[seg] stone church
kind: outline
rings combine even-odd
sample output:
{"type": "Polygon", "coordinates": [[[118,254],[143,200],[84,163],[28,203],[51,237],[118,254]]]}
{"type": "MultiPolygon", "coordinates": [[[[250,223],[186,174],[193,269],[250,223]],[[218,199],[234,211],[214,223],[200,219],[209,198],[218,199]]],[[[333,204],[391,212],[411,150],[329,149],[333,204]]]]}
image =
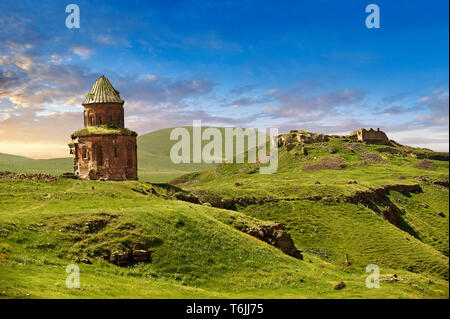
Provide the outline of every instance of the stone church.
{"type": "Polygon", "coordinates": [[[137,180],[137,154],[136,133],[125,128],[124,125],[124,102],[121,98],[119,93],[105,76],[101,76],[95,82],[92,88],[84,100],[82,104],[84,108],[84,129],[78,131],[72,134],[72,141],[69,145],[71,153],[74,157],[74,173],[81,178],[88,179],[131,180],[137,180]]]}

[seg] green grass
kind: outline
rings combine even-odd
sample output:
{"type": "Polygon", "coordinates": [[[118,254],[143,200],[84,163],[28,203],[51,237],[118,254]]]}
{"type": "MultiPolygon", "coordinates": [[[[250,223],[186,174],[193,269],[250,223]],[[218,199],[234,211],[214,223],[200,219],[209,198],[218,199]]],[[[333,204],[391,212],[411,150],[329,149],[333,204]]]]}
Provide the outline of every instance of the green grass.
{"type": "Polygon", "coordinates": [[[18,173],[45,173],[55,175],[59,175],[65,172],[69,172],[73,170],[73,158],[65,158],[43,159],[32,159],[25,157],[6,154],[0,153],[0,171],[10,171],[18,173]]]}
{"type": "MultiPolygon", "coordinates": [[[[191,174],[180,178],[180,186],[197,194],[202,201],[216,201],[221,198],[289,199],[291,201],[281,201],[236,208],[241,212],[258,219],[284,223],[292,235],[297,247],[309,249],[328,250],[328,256],[325,260],[335,265],[345,265],[345,254],[349,255],[351,263],[359,267],[372,263],[385,267],[426,274],[434,274],[448,281],[449,211],[448,188],[423,181],[448,181],[449,161],[432,160],[436,167],[430,169],[416,168],[415,164],[421,160],[410,150],[421,151],[406,147],[388,147],[347,142],[340,138],[332,138],[326,143],[305,144],[307,155],[301,155],[299,144],[289,151],[283,147],[279,149],[279,166],[276,174],[268,175],[258,174],[259,165],[250,163],[220,165],[198,174],[191,174]],[[395,226],[384,220],[380,212],[386,207],[387,203],[380,203],[370,208],[343,202],[343,197],[351,195],[358,191],[368,191],[372,189],[395,184],[410,185],[419,183],[424,193],[412,193],[404,194],[392,191],[388,195],[390,202],[402,211],[399,224],[395,226]],[[305,170],[305,166],[332,157],[340,157],[345,164],[335,169],[305,170]],[[320,195],[324,200],[314,201],[305,199],[320,195]],[[445,217],[438,216],[437,212],[443,212],[445,217]],[[386,148],[394,149],[387,153],[386,148]]],[[[424,151],[429,159],[435,156],[445,157],[446,154],[424,151]]]]}
{"type": "MultiPolygon", "coordinates": [[[[447,155],[404,147],[393,147],[391,152],[378,145],[350,144],[339,138],[332,138],[328,143],[306,144],[308,155],[300,155],[300,144],[289,152],[281,148],[279,154],[279,168],[276,174],[266,175],[258,174],[258,164],[223,164],[215,166],[204,164],[172,164],[169,157],[172,142],[168,142],[171,129],[165,129],[138,137],[139,181],[114,182],[67,180],[52,181],[0,179],[0,297],[5,298],[449,298],[448,272],[449,208],[448,188],[431,183],[449,180],[449,162],[432,159],[447,155]],[[277,249],[240,231],[242,225],[262,224],[266,222],[283,222],[299,249],[320,250],[325,253],[304,252],[303,262],[288,256],[277,249]],[[291,199],[238,208],[235,212],[171,199],[181,189],[167,185],[147,183],[165,181],[177,178],[178,186],[197,195],[202,199],[243,197],[291,199]],[[390,203],[377,203],[369,207],[343,202],[343,196],[389,184],[420,184],[423,193],[400,193],[392,191],[386,195],[390,203]],[[153,251],[151,262],[119,267],[97,257],[106,251],[124,250],[139,244],[153,251]],[[381,289],[368,289],[365,285],[367,264],[377,264],[382,274],[396,274],[404,280],[397,283],[381,283],[381,289]],[[78,258],[87,256],[93,261],[92,265],[81,264],[81,290],[65,288],[65,268],[78,258]],[[328,157],[341,157],[344,163],[337,169],[305,170],[306,165],[317,163],[328,157]],[[396,206],[402,213],[398,226],[390,224],[380,213],[388,204],[396,206]],[[425,169],[413,167],[423,156],[434,161],[435,168],[425,169]],[[348,285],[344,290],[334,290],[333,285],[342,280],[348,285]],[[93,231],[85,228],[86,224],[102,225],[93,231]],[[345,266],[345,253],[349,256],[352,266],[345,266]],[[323,200],[308,200],[304,198],[321,195],[323,200]]],[[[0,154],[0,170],[56,173],[66,165],[70,171],[71,159],[35,160],[0,154]]]]}
{"type": "Polygon", "coordinates": [[[448,180],[449,161],[433,161],[436,165],[435,169],[426,170],[413,167],[420,160],[412,156],[394,155],[383,152],[378,152],[379,145],[369,145],[357,144],[365,151],[378,155],[386,163],[378,163],[365,159],[364,154],[357,150],[352,151],[348,149],[348,144],[339,139],[332,139],[327,143],[306,144],[308,156],[300,155],[300,145],[288,152],[284,147],[279,149],[279,164],[276,174],[259,174],[259,165],[250,163],[242,164],[222,164],[198,174],[181,179],[188,183],[185,187],[192,190],[199,190],[213,192],[223,197],[239,197],[248,196],[282,198],[303,197],[318,195],[334,197],[351,194],[358,190],[364,190],[389,184],[415,184],[419,182],[417,177],[425,175],[436,180],[448,180]],[[305,165],[318,162],[325,157],[340,157],[346,162],[341,170],[330,170],[326,169],[313,171],[304,170],[305,165]],[[358,184],[349,184],[349,180],[356,180],[358,184]],[[329,149],[333,149],[338,152],[331,155],[329,149]],[[242,186],[235,186],[236,181],[240,182],[242,186]]]}
{"type": "Polygon", "coordinates": [[[248,206],[242,211],[250,216],[260,219],[284,223],[292,235],[297,246],[306,249],[324,249],[328,251],[329,259],[325,259],[337,265],[345,265],[345,254],[348,254],[352,265],[361,267],[371,264],[376,264],[381,268],[403,269],[419,273],[433,274],[448,280],[448,257],[435,249],[384,220],[382,216],[363,206],[343,203],[331,203],[323,201],[299,201],[297,202],[282,202],[248,206]]]}
{"type": "MultiPolygon", "coordinates": [[[[187,173],[204,170],[214,165],[202,163],[198,164],[174,164],[170,159],[170,149],[177,141],[170,141],[170,133],[172,129],[163,129],[137,137],[138,161],[138,176],[140,180],[157,183],[169,181],[187,173]]],[[[56,175],[73,171],[73,160],[71,157],[54,159],[32,159],[24,157],[0,153],[0,171],[10,171],[18,173],[44,173],[56,175]]],[[[105,134],[112,132],[120,133],[120,130],[108,129],[100,127],[79,130],[79,134],[105,134]]],[[[192,132],[192,128],[186,128],[192,132]]]]}
{"type": "Polygon", "coordinates": [[[137,133],[126,128],[118,128],[112,125],[103,125],[99,126],[87,127],[70,134],[72,139],[79,137],[87,136],[100,135],[126,135],[137,136],[137,133]]]}
{"type": "Polygon", "coordinates": [[[381,289],[369,289],[365,287],[365,267],[342,267],[305,252],[305,262],[285,255],[279,250],[241,232],[230,226],[227,220],[238,219],[251,223],[260,222],[241,213],[229,211],[167,199],[163,196],[168,192],[163,186],[145,184],[141,182],[114,182],[59,180],[53,183],[39,180],[0,180],[0,297],[5,298],[261,298],[448,298],[448,282],[433,274],[416,274],[400,269],[382,268],[382,273],[396,273],[405,280],[400,283],[382,283],[381,289]],[[76,257],[88,255],[99,246],[116,248],[129,244],[130,240],[144,241],[150,238],[149,243],[154,251],[151,263],[141,263],[125,267],[116,266],[99,258],[91,257],[92,265],[79,264],[81,271],[81,290],[65,288],[65,269],[76,257]],[[116,215],[118,219],[96,232],[86,232],[77,226],[89,220],[102,219],[105,214],[116,215]],[[153,188],[161,196],[145,194],[133,191],[142,188],[146,189],[153,188]],[[348,284],[342,291],[333,290],[333,285],[342,280],[348,284]],[[130,224],[135,227],[119,227],[130,224]],[[433,283],[426,283],[429,278],[433,283]]]}
{"type": "Polygon", "coordinates": [[[424,192],[417,194],[411,194],[411,199],[397,192],[391,192],[390,197],[393,203],[401,209],[404,213],[402,217],[407,224],[411,227],[412,235],[423,242],[431,246],[446,256],[449,256],[449,212],[448,189],[441,186],[433,185],[423,185],[424,192]],[[438,216],[438,212],[444,213],[445,217],[438,216]]]}

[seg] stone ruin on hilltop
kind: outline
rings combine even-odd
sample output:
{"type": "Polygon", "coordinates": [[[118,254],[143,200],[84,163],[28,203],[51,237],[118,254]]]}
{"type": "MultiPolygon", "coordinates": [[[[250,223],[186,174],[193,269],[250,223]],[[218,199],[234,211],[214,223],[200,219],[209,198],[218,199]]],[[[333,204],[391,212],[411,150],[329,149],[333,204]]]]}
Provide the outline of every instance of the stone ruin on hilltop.
{"type": "Polygon", "coordinates": [[[82,104],[84,107],[84,129],[78,131],[72,134],[72,143],[69,144],[70,152],[74,157],[74,174],[84,179],[137,180],[137,154],[136,133],[125,128],[124,125],[124,102],[120,97],[120,93],[111,84],[105,76],[101,76],[95,82],[82,104]]]}
{"type": "Polygon", "coordinates": [[[375,130],[372,128],[368,129],[360,128],[362,129],[352,132],[349,136],[327,135],[320,133],[313,133],[303,130],[291,130],[289,133],[280,135],[278,138],[278,147],[284,146],[288,147],[297,144],[304,144],[319,143],[328,142],[330,139],[330,137],[341,138],[348,141],[357,141],[368,144],[387,145],[392,145],[393,142],[389,140],[385,132],[384,132],[379,129],[375,130]]]}
{"type": "Polygon", "coordinates": [[[360,130],[353,132],[350,136],[350,138],[355,138],[355,135],[358,141],[364,142],[368,144],[390,145],[390,142],[385,132],[381,131],[378,127],[376,131],[372,128],[369,129],[369,130],[362,128],[360,130]]]}

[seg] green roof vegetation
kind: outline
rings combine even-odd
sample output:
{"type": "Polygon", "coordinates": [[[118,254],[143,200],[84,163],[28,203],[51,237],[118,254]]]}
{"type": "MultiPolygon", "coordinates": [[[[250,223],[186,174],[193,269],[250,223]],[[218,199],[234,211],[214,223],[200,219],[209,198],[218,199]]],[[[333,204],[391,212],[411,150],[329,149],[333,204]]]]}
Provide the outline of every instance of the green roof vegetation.
{"type": "Polygon", "coordinates": [[[71,137],[73,139],[79,137],[87,136],[102,135],[122,135],[137,136],[137,133],[126,128],[118,128],[113,125],[100,125],[102,126],[87,127],[77,131],[72,134],[71,137]]]}

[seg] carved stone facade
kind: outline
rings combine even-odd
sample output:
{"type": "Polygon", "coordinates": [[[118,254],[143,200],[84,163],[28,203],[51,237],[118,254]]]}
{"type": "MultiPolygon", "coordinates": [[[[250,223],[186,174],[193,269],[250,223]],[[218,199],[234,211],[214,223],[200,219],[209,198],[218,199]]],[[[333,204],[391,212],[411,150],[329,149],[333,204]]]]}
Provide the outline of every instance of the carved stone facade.
{"type": "Polygon", "coordinates": [[[85,129],[74,133],[72,143],[68,144],[74,157],[74,173],[84,179],[136,180],[137,180],[137,153],[136,134],[124,128],[124,111],[123,107],[124,101],[120,99],[119,92],[113,88],[107,78],[103,76],[98,79],[82,104],[85,108],[84,113],[84,125],[85,129]]]}

